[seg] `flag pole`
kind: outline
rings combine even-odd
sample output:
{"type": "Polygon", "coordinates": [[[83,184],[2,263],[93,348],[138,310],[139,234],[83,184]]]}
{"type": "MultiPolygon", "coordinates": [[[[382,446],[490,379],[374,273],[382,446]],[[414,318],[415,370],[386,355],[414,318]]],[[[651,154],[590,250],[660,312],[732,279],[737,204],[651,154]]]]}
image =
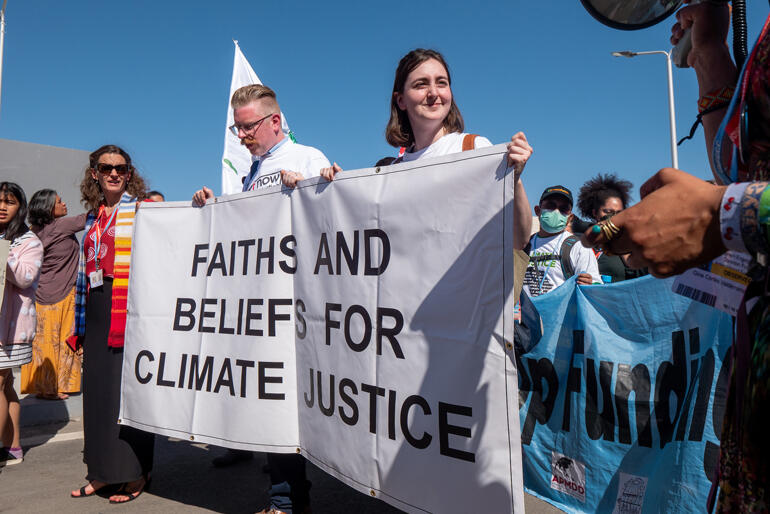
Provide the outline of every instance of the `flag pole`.
{"type": "Polygon", "coordinates": [[[2,81],[3,59],[4,46],[5,26],[5,13],[7,2],[7,0],[3,0],[2,10],[0,8],[0,105],[2,98],[2,81]]]}

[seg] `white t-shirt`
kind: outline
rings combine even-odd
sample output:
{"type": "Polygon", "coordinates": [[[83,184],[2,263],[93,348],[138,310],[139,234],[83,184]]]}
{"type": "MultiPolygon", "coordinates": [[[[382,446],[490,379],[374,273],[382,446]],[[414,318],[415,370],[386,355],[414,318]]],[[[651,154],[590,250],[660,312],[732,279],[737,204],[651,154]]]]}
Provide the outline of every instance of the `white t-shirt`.
{"type": "MultiPolygon", "coordinates": [[[[530,260],[524,279],[524,289],[531,298],[548,292],[564,283],[565,279],[561,264],[559,255],[563,241],[572,234],[566,231],[559,234],[545,238],[535,235],[531,239],[530,257],[550,255],[554,258],[538,261],[530,260]]],[[[574,274],[587,273],[591,275],[593,282],[602,283],[598,268],[597,260],[592,249],[585,248],[579,241],[572,246],[569,257],[574,270],[574,274]]]]}
{"type": "MultiPolygon", "coordinates": [[[[443,136],[429,146],[421,150],[414,152],[406,152],[401,160],[404,162],[415,161],[420,159],[445,155],[462,152],[462,144],[466,133],[451,133],[443,136]]],[[[475,139],[475,149],[493,146],[488,139],[478,135],[475,139]]]]}
{"type": "Polygon", "coordinates": [[[305,179],[320,175],[320,170],[331,165],[323,153],[315,148],[295,143],[287,137],[265,155],[255,159],[260,161],[256,174],[248,174],[244,182],[243,191],[257,190],[282,183],[280,174],[280,170],[294,171],[302,174],[305,179]]]}

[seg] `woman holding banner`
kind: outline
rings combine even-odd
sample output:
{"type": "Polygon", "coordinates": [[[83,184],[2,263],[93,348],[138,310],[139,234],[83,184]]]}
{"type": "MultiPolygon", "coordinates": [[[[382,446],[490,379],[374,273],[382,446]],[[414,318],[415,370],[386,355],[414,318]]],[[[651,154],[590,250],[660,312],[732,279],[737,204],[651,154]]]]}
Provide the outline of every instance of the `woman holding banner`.
{"type": "Polygon", "coordinates": [[[0,317],[0,432],[3,447],[0,451],[0,461],[9,466],[22,462],[23,456],[20,440],[20,408],[19,399],[14,389],[12,368],[28,363],[32,356],[32,342],[35,336],[36,325],[35,306],[35,294],[43,258],[43,247],[39,239],[25,224],[27,206],[25,194],[17,184],[10,182],[0,182],[0,239],[11,242],[6,262],[0,261],[5,268],[5,280],[0,317]]]}
{"type": "Polygon", "coordinates": [[[83,391],[84,431],[84,460],[88,469],[86,485],[70,493],[73,498],[87,497],[108,486],[118,486],[109,503],[125,503],[136,499],[147,485],[153,458],[154,435],[117,424],[119,410],[128,278],[134,217],[139,201],[146,197],[145,183],[132,164],[130,156],[122,149],[113,145],[106,145],[91,153],[81,186],[82,203],[89,209],[86,221],[76,285],[75,335],[69,340],[75,346],[82,342],[84,353],[83,391]]]}
{"type": "MultiPolygon", "coordinates": [[[[396,159],[394,163],[413,161],[425,158],[445,155],[493,145],[488,139],[477,135],[464,133],[464,122],[453,96],[451,88],[451,77],[448,66],[442,54],[435,50],[418,48],[409,52],[400,61],[396,71],[391,99],[391,112],[385,133],[386,139],[392,146],[405,148],[405,152],[396,159]]],[[[514,205],[514,248],[523,250],[529,239],[532,220],[528,199],[520,178],[525,166],[533,151],[523,132],[517,132],[508,144],[508,166],[513,168],[515,180],[514,205]]],[[[336,163],[332,167],[323,169],[320,174],[328,180],[332,180],[335,174],[342,170],[336,163]]]]}

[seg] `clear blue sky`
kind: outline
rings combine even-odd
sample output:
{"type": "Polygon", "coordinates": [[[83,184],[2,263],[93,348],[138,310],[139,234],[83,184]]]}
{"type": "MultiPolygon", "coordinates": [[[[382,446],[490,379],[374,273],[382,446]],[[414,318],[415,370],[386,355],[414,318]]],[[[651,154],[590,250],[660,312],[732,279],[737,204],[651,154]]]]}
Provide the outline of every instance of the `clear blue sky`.
{"type": "MultiPolygon", "coordinates": [[[[444,53],[452,70],[454,95],[466,122],[466,130],[501,143],[523,129],[536,151],[523,176],[531,199],[536,199],[544,187],[558,182],[575,189],[598,172],[613,171],[639,185],[651,174],[670,163],[665,64],[663,56],[612,58],[611,50],[666,50],[673,18],[647,30],[628,32],[613,30],[594,21],[577,0],[474,2],[461,1],[361,2],[172,1],[8,0],[0,137],[90,151],[107,142],[124,146],[153,188],[163,191],[171,201],[187,199],[204,183],[219,190],[224,132],[235,37],[262,81],[274,89],[300,143],[314,146],[348,169],[368,166],[394,151],[383,138],[395,66],[402,55],[414,47],[433,47],[444,53]]],[[[697,88],[693,70],[674,70],[678,136],[687,133],[696,113],[697,88]]],[[[696,139],[680,147],[680,168],[702,177],[710,177],[700,128],[696,139]]],[[[768,13],[767,1],[748,1],[749,34],[752,44],[768,13]]]]}

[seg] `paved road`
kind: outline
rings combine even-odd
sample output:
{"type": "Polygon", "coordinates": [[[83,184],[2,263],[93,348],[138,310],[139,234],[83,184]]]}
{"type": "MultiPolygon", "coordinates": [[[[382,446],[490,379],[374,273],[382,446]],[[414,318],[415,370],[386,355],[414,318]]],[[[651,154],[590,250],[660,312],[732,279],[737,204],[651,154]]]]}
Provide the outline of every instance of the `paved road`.
{"type": "MultiPolygon", "coordinates": [[[[79,419],[66,424],[57,424],[25,428],[24,444],[27,448],[24,462],[18,465],[0,469],[0,513],[95,513],[112,511],[172,514],[184,512],[224,512],[228,513],[253,512],[266,505],[268,498],[269,476],[261,471],[266,461],[264,454],[257,454],[252,461],[221,469],[211,466],[211,459],[223,451],[218,448],[162,437],[156,438],[154,477],[150,490],[135,501],[121,506],[110,505],[106,498],[95,496],[82,499],[69,499],[69,491],[84,484],[85,467],[82,461],[82,425],[79,419]]],[[[341,512],[382,514],[401,512],[384,503],[353,490],[309,463],[308,472],[312,484],[313,513],[337,513],[341,512]]],[[[532,497],[526,496],[527,513],[546,514],[561,512],[532,497]]]]}
{"type": "MultiPolygon", "coordinates": [[[[262,471],[266,461],[265,455],[258,452],[253,460],[223,469],[213,468],[210,460],[224,451],[220,448],[163,437],[156,438],[153,480],[151,489],[135,501],[121,506],[110,505],[106,498],[96,496],[80,499],[71,499],[68,492],[85,484],[86,468],[82,461],[82,399],[78,394],[63,402],[37,400],[29,396],[22,398],[22,444],[26,451],[24,463],[6,468],[0,467],[0,513],[95,513],[112,511],[172,514],[180,512],[224,512],[228,513],[255,512],[268,504],[269,476],[262,471]]],[[[312,482],[312,509],[315,514],[334,513],[396,513],[400,511],[382,502],[354,490],[308,463],[308,477],[312,482]]],[[[552,514],[562,512],[529,495],[525,495],[526,513],[552,514]]]]}
{"type": "MultiPolygon", "coordinates": [[[[28,429],[24,440],[34,445],[26,453],[24,463],[0,469],[0,513],[54,512],[58,514],[103,512],[118,509],[122,512],[162,513],[167,514],[181,512],[254,512],[268,503],[269,476],[261,471],[266,461],[264,454],[257,454],[252,461],[221,469],[211,466],[211,459],[223,451],[218,448],[161,437],[156,439],[155,462],[152,486],[148,492],[135,501],[123,506],[109,505],[107,499],[96,496],[80,499],[69,499],[69,491],[84,484],[85,467],[82,460],[82,427],[78,421],[60,428],[57,435],[38,430],[28,429]]],[[[331,512],[356,512],[387,513],[400,512],[380,501],[359,493],[309,464],[309,477],[313,484],[313,510],[318,513],[331,512]]]]}

